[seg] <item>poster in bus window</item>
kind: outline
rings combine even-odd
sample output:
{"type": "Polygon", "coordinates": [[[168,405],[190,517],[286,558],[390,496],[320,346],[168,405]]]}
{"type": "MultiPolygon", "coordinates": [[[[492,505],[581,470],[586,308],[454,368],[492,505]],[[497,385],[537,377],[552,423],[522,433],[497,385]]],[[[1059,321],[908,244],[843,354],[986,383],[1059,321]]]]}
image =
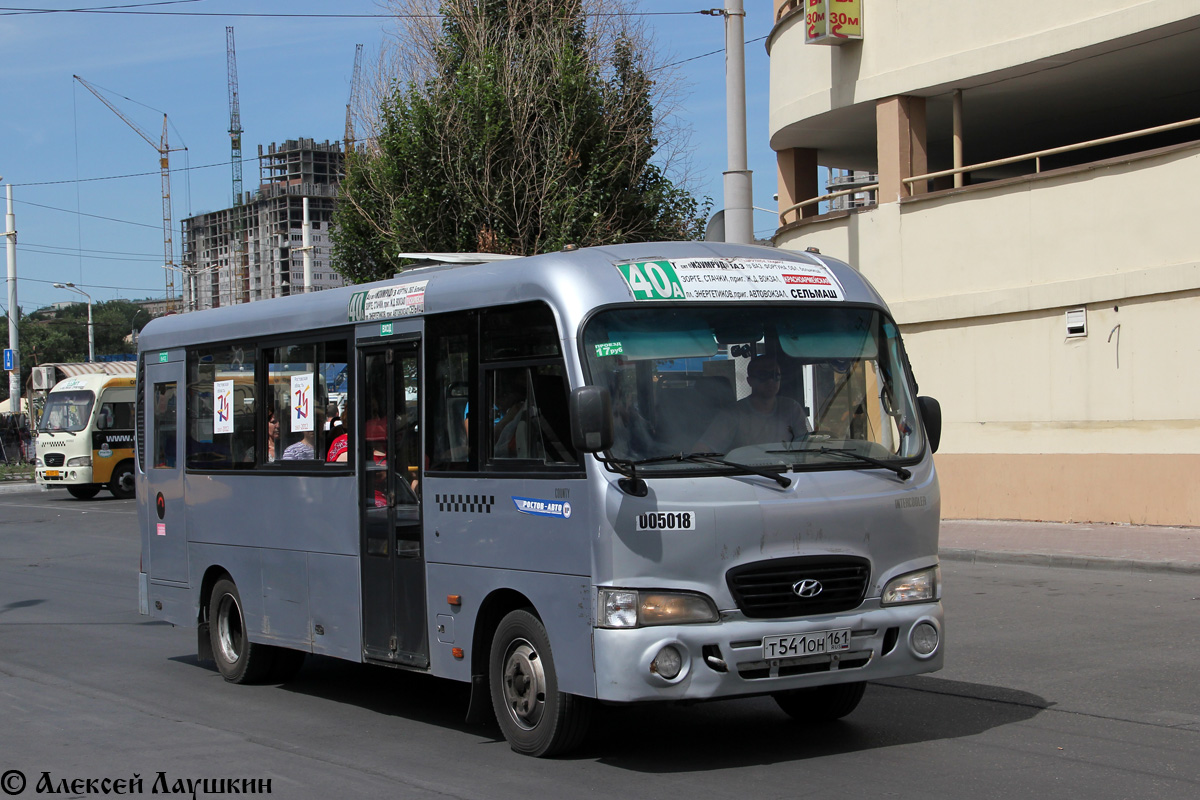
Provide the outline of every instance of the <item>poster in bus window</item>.
{"type": "Polygon", "coordinates": [[[314,431],[313,380],[313,375],[310,373],[291,376],[291,431],[314,431]]]}
{"type": "Polygon", "coordinates": [[[234,432],[232,413],[234,386],[233,380],[214,381],[214,425],[213,430],[215,434],[230,434],[234,432]]]}

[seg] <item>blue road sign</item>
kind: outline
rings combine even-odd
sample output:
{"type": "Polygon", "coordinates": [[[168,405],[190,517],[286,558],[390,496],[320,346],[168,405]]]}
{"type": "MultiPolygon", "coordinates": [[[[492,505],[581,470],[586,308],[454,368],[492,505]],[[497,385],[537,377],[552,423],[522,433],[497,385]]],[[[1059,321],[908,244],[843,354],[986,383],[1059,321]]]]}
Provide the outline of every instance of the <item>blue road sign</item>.
{"type": "Polygon", "coordinates": [[[15,351],[7,347],[4,351],[4,369],[7,371],[11,371],[15,369],[15,351]]]}

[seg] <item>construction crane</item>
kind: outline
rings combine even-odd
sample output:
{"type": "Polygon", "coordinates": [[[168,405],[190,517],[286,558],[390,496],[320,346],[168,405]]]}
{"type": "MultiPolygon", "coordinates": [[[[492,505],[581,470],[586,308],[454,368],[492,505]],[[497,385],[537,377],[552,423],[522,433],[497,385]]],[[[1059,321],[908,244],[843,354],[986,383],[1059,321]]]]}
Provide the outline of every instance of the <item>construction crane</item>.
{"type": "Polygon", "coordinates": [[[351,80],[351,88],[350,99],[346,106],[344,145],[345,152],[349,154],[354,148],[355,135],[353,127],[353,116],[356,112],[359,102],[361,61],[363,48],[363,44],[357,44],[351,80]]]}
{"type": "Polygon", "coordinates": [[[230,112],[230,126],[232,178],[233,206],[231,213],[233,218],[231,256],[230,285],[231,303],[248,302],[249,284],[248,266],[244,264],[243,229],[241,213],[242,197],[242,160],[240,110],[238,96],[238,85],[234,36],[234,27],[226,26],[228,89],[230,112]],[[235,279],[238,285],[236,291],[234,285],[235,279]]]}
{"type": "Polygon", "coordinates": [[[240,119],[236,58],[233,26],[226,26],[227,42],[228,90],[230,113],[230,127],[228,132],[231,140],[231,154],[233,199],[234,207],[242,204],[242,157],[241,138],[242,130],[240,119]]]}
{"type": "Polygon", "coordinates": [[[164,265],[167,301],[174,302],[174,272],[176,268],[173,259],[172,224],[169,157],[171,150],[168,143],[168,122],[167,115],[163,113],[163,127],[160,141],[157,145],[145,131],[118,109],[91,84],[79,76],[74,74],[73,78],[85,87],[158,152],[161,173],[163,218],[164,250],[164,265]]]}

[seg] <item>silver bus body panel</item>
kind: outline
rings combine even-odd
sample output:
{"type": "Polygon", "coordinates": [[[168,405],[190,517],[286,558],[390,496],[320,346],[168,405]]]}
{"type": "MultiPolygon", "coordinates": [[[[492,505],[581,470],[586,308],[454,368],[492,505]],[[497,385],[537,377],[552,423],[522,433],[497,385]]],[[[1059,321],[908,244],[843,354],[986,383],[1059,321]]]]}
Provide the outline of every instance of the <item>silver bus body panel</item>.
{"type": "Polygon", "coordinates": [[[869,558],[873,568],[867,597],[878,597],[887,581],[907,571],[937,564],[937,533],[940,498],[930,458],[913,468],[913,477],[902,483],[889,469],[863,468],[786,473],[793,483],[787,489],[759,476],[711,476],[647,479],[649,494],[643,498],[627,495],[615,485],[615,476],[604,475],[602,497],[596,499],[605,510],[605,531],[596,540],[611,546],[597,548],[596,585],[701,591],[710,596],[722,612],[736,607],[724,578],[726,571],[742,564],[792,556],[836,554],[869,558]],[[652,512],[690,512],[696,515],[696,531],[636,530],[638,515],[652,512]]]}
{"type": "MultiPolygon", "coordinates": [[[[428,475],[421,486],[430,673],[470,681],[477,612],[494,592],[517,592],[528,600],[547,628],[562,691],[607,700],[699,699],[762,693],[840,681],[865,680],[937,670],[943,661],[944,631],[940,601],[881,609],[878,598],[887,579],[936,564],[940,500],[932,456],[927,451],[906,482],[888,470],[856,465],[787,473],[793,484],[786,489],[757,476],[646,476],[648,496],[634,497],[616,487],[617,476],[587,455],[580,475],[509,477],[428,475]],[[825,616],[750,621],[740,614],[725,581],[726,571],[741,564],[789,555],[861,555],[872,563],[867,599],[859,609],[825,616]],[[596,628],[597,586],[698,591],[712,598],[722,615],[718,623],[615,630],[596,628]],[[838,628],[855,630],[854,650],[870,653],[865,667],[744,680],[736,665],[759,660],[764,636],[838,628]],[[651,511],[696,512],[696,531],[636,530],[636,518],[651,511]],[[667,641],[684,649],[685,671],[671,682],[649,672],[649,661],[667,641]],[[568,519],[521,514],[513,498],[569,501],[573,511],[568,519]],[[931,657],[920,660],[906,642],[918,621],[933,623],[942,642],[931,657]],[[715,643],[729,664],[725,674],[706,666],[701,650],[715,643]],[[895,648],[882,653],[887,629],[901,629],[895,648]],[[448,605],[447,595],[460,595],[460,606],[448,605]],[[455,658],[453,647],[465,648],[467,658],[455,658]]],[[[188,537],[194,543],[182,557],[187,584],[158,582],[153,561],[146,563],[149,614],[185,626],[199,619],[199,592],[206,571],[217,566],[229,572],[241,590],[251,639],[363,661],[357,478],[349,476],[188,475],[181,486],[189,501],[188,537]],[[239,535],[248,503],[256,518],[271,518],[270,546],[247,546],[239,535]]],[[[252,304],[155,319],[141,332],[139,346],[149,368],[157,352],[171,350],[183,399],[183,349],[211,343],[294,334],[300,319],[306,331],[353,329],[358,346],[384,343],[383,320],[351,321],[347,312],[356,293],[425,280],[423,315],[541,300],[550,306],[560,327],[564,364],[572,389],[586,383],[577,339],[583,323],[600,307],[634,304],[615,263],[706,257],[742,257],[825,265],[839,279],[846,303],[887,308],[872,286],[847,264],[821,256],[722,243],[677,242],[619,245],[465,267],[413,269],[393,279],[252,304]]],[[[160,484],[145,466],[139,471],[138,504],[144,554],[154,553],[155,496],[160,484]]],[[[394,318],[392,331],[396,340],[422,330],[421,318],[394,318]]],[[[638,308],[679,307],[679,303],[641,302],[638,308]]]]}
{"type": "MultiPolygon", "coordinates": [[[[428,584],[430,592],[430,656],[432,672],[438,676],[467,682],[471,677],[470,658],[455,659],[450,649],[457,646],[472,653],[472,634],[478,613],[490,596],[498,592],[516,592],[523,596],[541,619],[548,635],[560,691],[594,698],[596,691],[592,655],[592,610],[594,592],[590,578],[584,576],[509,570],[438,563],[428,565],[428,584]],[[455,642],[440,641],[437,628],[439,615],[451,617],[455,642]],[[459,594],[463,600],[460,608],[447,607],[447,594],[459,594]]],[[[491,642],[483,641],[482,646],[487,647],[491,642]]]]}

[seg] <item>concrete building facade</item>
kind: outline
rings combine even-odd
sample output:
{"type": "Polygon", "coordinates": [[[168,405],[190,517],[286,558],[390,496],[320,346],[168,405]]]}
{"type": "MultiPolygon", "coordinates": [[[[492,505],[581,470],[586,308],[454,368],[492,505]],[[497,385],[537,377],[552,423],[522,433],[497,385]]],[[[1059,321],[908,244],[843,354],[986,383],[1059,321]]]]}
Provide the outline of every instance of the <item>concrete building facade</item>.
{"type": "Polygon", "coordinates": [[[816,248],[859,266],[888,300],[904,332],[921,391],[941,400],[945,423],[938,463],[944,517],[1200,525],[1200,337],[1190,325],[1200,319],[1200,242],[1194,220],[1200,188],[1200,10],[1195,0],[1079,0],[964,3],[959,0],[861,0],[862,39],[835,46],[805,45],[807,0],[775,0],[776,22],[767,43],[771,58],[770,144],[778,155],[780,224],[773,241],[783,249],[816,248]],[[820,198],[819,175],[825,167],[877,173],[873,202],[839,210],[820,198]]]}
{"type": "Polygon", "coordinates": [[[303,292],[302,220],[304,198],[309,200],[309,218],[312,225],[312,291],[345,285],[343,278],[332,268],[329,232],[339,183],[344,171],[344,154],[339,143],[299,139],[259,148],[260,181],[258,191],[246,194],[234,207],[191,217],[182,221],[182,256],[184,309],[191,311],[261,300],[303,292]]]}

